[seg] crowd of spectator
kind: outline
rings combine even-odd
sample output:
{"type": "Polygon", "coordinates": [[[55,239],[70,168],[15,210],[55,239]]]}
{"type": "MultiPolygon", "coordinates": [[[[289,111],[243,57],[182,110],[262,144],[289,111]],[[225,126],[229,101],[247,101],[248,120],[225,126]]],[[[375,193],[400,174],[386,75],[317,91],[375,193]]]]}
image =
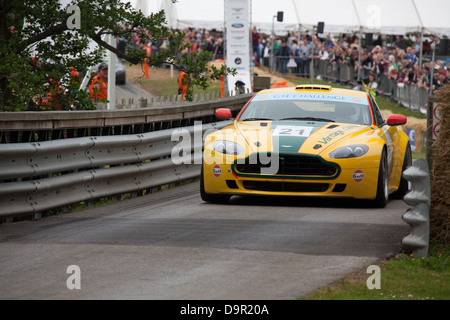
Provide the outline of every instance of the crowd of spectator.
{"type": "Polygon", "coordinates": [[[324,38],[302,34],[289,33],[286,37],[276,39],[273,43],[269,37],[265,38],[259,37],[259,44],[253,43],[253,53],[256,59],[256,63],[268,67],[273,63],[273,67],[280,73],[290,73],[302,76],[309,77],[311,61],[318,61],[322,60],[329,61],[334,64],[347,65],[354,70],[355,79],[358,74],[358,67],[364,81],[368,79],[371,73],[374,77],[376,82],[380,83],[382,74],[391,79],[402,84],[415,84],[419,88],[424,88],[429,92],[431,85],[434,91],[449,83],[450,71],[450,64],[446,65],[442,60],[436,59],[432,73],[431,46],[429,41],[425,41],[422,46],[423,54],[422,64],[419,60],[421,47],[420,39],[406,39],[401,36],[395,37],[393,42],[388,45],[380,37],[370,45],[361,45],[357,36],[344,35],[334,40],[328,34],[324,38]],[[290,67],[291,58],[296,62],[290,67]]]}
{"type": "MultiPolygon", "coordinates": [[[[402,36],[390,37],[389,43],[380,36],[369,45],[361,44],[357,35],[342,34],[333,38],[329,35],[322,37],[311,35],[306,32],[301,34],[290,32],[284,36],[273,39],[269,35],[261,33],[254,27],[251,34],[252,50],[255,65],[270,67],[283,74],[290,73],[309,78],[311,61],[325,60],[335,64],[348,65],[354,70],[355,78],[358,73],[358,68],[366,81],[371,73],[374,77],[376,82],[380,84],[381,76],[385,75],[398,83],[411,84],[416,84],[418,88],[424,88],[429,92],[431,85],[434,91],[449,83],[449,76],[450,64],[446,65],[442,60],[436,60],[432,71],[431,52],[431,42],[427,40],[422,45],[423,55],[422,64],[419,60],[421,46],[419,37],[406,38],[402,36]],[[295,62],[295,66],[291,66],[290,62],[292,58],[295,62]]],[[[190,52],[198,50],[210,51],[212,60],[224,59],[224,43],[225,37],[222,31],[190,28],[183,30],[186,36],[186,40],[191,46],[190,52]]],[[[164,41],[158,44],[151,44],[159,49],[164,49],[164,41]]],[[[434,41],[438,43],[437,37],[434,41]]]]}
{"type": "MultiPolygon", "coordinates": [[[[223,32],[215,30],[216,29],[211,30],[191,28],[186,28],[185,30],[181,30],[185,35],[185,42],[191,46],[183,52],[191,53],[197,51],[207,51],[211,53],[211,60],[224,59],[224,37],[223,32]]],[[[151,43],[152,50],[155,52],[167,49],[169,45],[168,40],[163,39],[159,39],[158,42],[151,43]]],[[[144,50],[144,45],[140,43],[140,40],[136,34],[134,34],[132,44],[135,48],[140,48],[144,50]]],[[[126,52],[125,42],[120,39],[118,41],[118,46],[119,50],[126,52]]]]}

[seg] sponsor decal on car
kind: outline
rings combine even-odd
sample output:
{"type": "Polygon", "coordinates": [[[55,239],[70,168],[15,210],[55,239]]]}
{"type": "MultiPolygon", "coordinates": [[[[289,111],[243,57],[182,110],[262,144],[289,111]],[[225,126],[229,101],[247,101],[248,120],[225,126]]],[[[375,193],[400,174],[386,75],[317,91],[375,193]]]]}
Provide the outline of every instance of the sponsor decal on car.
{"type": "Polygon", "coordinates": [[[326,144],[332,140],[333,140],[333,138],[340,136],[345,134],[345,132],[341,130],[337,130],[324,137],[322,137],[322,140],[319,140],[318,143],[325,144],[326,144]]]}
{"type": "Polygon", "coordinates": [[[352,175],[353,180],[358,183],[362,181],[364,178],[364,172],[362,170],[358,169],[354,171],[352,175]]]}
{"type": "Polygon", "coordinates": [[[221,165],[217,165],[217,163],[213,168],[213,175],[217,178],[221,176],[222,170],[220,166],[221,165]]]}
{"type": "Polygon", "coordinates": [[[357,104],[362,104],[366,105],[367,101],[358,97],[351,96],[345,95],[335,95],[316,93],[270,93],[258,95],[253,99],[258,100],[262,99],[275,100],[293,100],[316,101],[336,101],[347,102],[357,104]]]}
{"type": "Polygon", "coordinates": [[[290,126],[278,125],[273,131],[273,135],[276,136],[292,136],[303,137],[307,137],[311,134],[313,127],[297,126],[290,126]]]}

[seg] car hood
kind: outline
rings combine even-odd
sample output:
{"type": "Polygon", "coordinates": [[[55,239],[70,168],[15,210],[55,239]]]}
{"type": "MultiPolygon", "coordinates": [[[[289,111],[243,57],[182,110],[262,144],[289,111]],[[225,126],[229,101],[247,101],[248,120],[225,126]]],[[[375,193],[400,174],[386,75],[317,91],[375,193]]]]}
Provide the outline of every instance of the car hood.
{"type": "Polygon", "coordinates": [[[320,154],[331,147],[336,145],[345,138],[353,138],[369,131],[373,132],[369,126],[344,123],[329,123],[310,121],[284,121],[252,122],[236,122],[235,127],[237,132],[246,142],[251,152],[269,152],[292,153],[299,153],[320,154]]]}

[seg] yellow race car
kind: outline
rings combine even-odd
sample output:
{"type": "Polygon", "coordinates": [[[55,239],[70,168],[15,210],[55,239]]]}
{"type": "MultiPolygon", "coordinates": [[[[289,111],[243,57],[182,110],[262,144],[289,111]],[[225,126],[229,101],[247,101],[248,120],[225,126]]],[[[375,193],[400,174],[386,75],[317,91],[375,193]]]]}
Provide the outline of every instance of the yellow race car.
{"type": "MultiPolygon", "coordinates": [[[[231,125],[207,135],[205,139],[201,174],[200,189],[202,199],[207,202],[225,203],[234,195],[261,195],[352,198],[357,199],[367,199],[373,206],[384,207],[390,197],[402,198],[409,188],[408,181],[402,177],[402,172],[412,164],[411,150],[408,137],[400,127],[408,121],[404,115],[392,115],[385,121],[372,95],[365,92],[334,88],[322,85],[300,85],[296,87],[264,90],[257,92],[242,109],[231,125]]],[[[231,118],[231,110],[224,108],[216,110],[216,117],[231,118]]]]}

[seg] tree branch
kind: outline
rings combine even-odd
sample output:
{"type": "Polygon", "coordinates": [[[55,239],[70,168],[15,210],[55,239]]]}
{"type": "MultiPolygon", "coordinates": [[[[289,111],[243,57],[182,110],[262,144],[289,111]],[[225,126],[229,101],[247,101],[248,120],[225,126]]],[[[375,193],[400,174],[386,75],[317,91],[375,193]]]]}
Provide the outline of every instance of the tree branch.
{"type": "Polygon", "coordinates": [[[100,36],[98,35],[93,35],[95,36],[90,36],[91,39],[95,41],[98,45],[107,49],[116,54],[117,54],[117,56],[126,60],[133,64],[137,64],[139,61],[140,60],[130,58],[130,57],[108,43],[102,40],[100,36]]]}
{"type": "Polygon", "coordinates": [[[59,34],[67,30],[68,30],[67,24],[65,23],[60,23],[48,29],[47,29],[41,33],[36,35],[21,42],[17,47],[16,53],[17,52],[19,52],[23,50],[27,47],[32,44],[40,41],[46,38],[55,34],[59,34]]]}

